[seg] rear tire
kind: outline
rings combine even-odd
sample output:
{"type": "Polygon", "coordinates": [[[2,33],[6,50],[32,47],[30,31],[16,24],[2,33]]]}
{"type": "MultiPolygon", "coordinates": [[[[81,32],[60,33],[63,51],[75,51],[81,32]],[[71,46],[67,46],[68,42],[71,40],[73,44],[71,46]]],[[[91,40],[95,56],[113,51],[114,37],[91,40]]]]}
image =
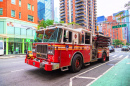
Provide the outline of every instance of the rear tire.
{"type": "Polygon", "coordinates": [[[105,62],[107,57],[106,58],[106,53],[103,53],[101,61],[103,64],[105,62]]]}
{"type": "Polygon", "coordinates": [[[72,62],[70,68],[71,71],[75,73],[75,72],[79,72],[81,70],[82,66],[83,62],[82,64],[82,59],[81,55],[77,54],[73,57],[72,62]]]}

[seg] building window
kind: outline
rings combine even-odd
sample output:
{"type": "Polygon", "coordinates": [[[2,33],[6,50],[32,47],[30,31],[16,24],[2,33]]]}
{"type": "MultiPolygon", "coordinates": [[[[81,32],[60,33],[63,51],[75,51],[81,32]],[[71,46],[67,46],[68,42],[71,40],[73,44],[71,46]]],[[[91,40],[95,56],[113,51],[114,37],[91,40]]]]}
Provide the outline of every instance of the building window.
{"type": "Polygon", "coordinates": [[[19,19],[21,19],[21,12],[19,12],[19,19]]]}
{"type": "Polygon", "coordinates": [[[3,8],[0,8],[0,15],[3,15],[3,8]]]}
{"type": "Polygon", "coordinates": [[[31,10],[31,4],[28,4],[28,10],[31,10]]]}
{"type": "Polygon", "coordinates": [[[32,4],[32,11],[34,11],[34,6],[32,4]]]}
{"type": "Polygon", "coordinates": [[[0,2],[3,2],[3,0],[0,0],[0,2]]]}
{"type": "Polygon", "coordinates": [[[11,3],[14,4],[15,4],[15,0],[11,0],[11,3]]]}
{"type": "Polygon", "coordinates": [[[15,17],[15,11],[13,10],[11,10],[11,17],[15,17]]]}
{"type": "Polygon", "coordinates": [[[28,16],[28,21],[32,21],[33,23],[33,16],[29,15],[28,16]]]}
{"type": "Polygon", "coordinates": [[[21,0],[19,0],[19,5],[21,8],[21,0]]]}

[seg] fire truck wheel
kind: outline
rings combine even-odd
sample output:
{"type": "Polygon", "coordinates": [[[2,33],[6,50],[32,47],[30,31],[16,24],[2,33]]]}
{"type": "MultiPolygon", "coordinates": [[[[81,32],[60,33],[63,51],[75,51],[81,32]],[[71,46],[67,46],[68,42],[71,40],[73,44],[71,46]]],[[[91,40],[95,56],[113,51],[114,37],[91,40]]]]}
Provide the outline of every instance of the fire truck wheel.
{"type": "Polygon", "coordinates": [[[105,62],[107,57],[106,54],[107,53],[103,53],[101,61],[102,62],[104,63],[105,62]]]}
{"type": "Polygon", "coordinates": [[[72,72],[77,72],[81,70],[82,64],[82,59],[81,55],[77,54],[76,54],[73,59],[71,64],[70,69],[72,72]]]}

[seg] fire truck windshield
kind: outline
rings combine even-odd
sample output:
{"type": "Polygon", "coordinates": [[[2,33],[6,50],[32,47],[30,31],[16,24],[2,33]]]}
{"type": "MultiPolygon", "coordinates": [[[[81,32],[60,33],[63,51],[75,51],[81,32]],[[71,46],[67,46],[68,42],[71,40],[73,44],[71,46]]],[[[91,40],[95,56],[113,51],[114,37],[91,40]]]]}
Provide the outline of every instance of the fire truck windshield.
{"type": "Polygon", "coordinates": [[[61,42],[61,38],[62,38],[62,31],[63,31],[62,29],[59,28],[49,29],[45,31],[45,34],[39,34],[39,35],[42,35],[41,37],[43,36],[44,38],[43,38],[43,42],[61,42]],[[43,35],[44,35],[44,36],[43,35]]]}

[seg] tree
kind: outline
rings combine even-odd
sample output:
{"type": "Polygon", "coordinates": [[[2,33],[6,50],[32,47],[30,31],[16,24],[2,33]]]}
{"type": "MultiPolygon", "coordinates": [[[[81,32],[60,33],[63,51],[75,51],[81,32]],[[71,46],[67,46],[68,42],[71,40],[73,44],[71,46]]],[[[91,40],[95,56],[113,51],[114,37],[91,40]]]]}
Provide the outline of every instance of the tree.
{"type": "Polygon", "coordinates": [[[46,28],[46,26],[53,25],[54,21],[55,20],[51,20],[47,19],[49,20],[43,20],[39,22],[38,28],[39,30],[41,26],[42,27],[46,28]]]}
{"type": "Polygon", "coordinates": [[[64,21],[60,21],[60,23],[64,23],[64,21]]]}
{"type": "Polygon", "coordinates": [[[113,44],[116,45],[124,45],[124,43],[120,40],[117,39],[113,41],[113,44]]]}
{"type": "Polygon", "coordinates": [[[126,45],[130,45],[130,43],[126,43],[126,45]]]}
{"type": "Polygon", "coordinates": [[[68,25],[73,24],[80,25],[78,23],[72,22],[70,23],[68,23],[68,25]]]}

